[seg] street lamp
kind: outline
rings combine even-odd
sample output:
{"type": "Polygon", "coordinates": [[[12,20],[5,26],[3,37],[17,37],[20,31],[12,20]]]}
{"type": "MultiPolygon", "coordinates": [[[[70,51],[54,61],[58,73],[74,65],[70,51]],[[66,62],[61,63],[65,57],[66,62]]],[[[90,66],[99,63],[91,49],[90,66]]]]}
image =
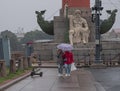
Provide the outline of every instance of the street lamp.
{"type": "Polygon", "coordinates": [[[94,14],[92,14],[92,19],[95,23],[95,43],[96,47],[95,54],[96,52],[95,57],[95,62],[98,63],[99,63],[101,59],[100,56],[101,47],[100,40],[100,17],[101,13],[99,12],[104,8],[102,7],[101,6],[102,3],[101,0],[95,0],[95,4],[93,8],[92,6],[92,10],[94,11],[94,14]]]}

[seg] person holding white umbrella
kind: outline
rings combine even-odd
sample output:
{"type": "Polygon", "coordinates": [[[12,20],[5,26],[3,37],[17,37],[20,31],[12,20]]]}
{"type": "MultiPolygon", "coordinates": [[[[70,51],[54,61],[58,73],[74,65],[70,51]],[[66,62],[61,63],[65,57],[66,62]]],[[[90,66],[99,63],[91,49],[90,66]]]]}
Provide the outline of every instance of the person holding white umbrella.
{"type": "Polygon", "coordinates": [[[66,43],[62,43],[58,45],[57,44],[57,48],[62,50],[63,51],[64,51],[63,57],[64,61],[65,73],[66,73],[65,76],[70,76],[71,70],[71,64],[74,62],[73,57],[73,53],[70,51],[73,50],[73,45],[66,43]]]}
{"type": "Polygon", "coordinates": [[[57,45],[57,48],[62,50],[63,51],[69,51],[73,50],[73,45],[66,43],[61,43],[57,45]]]}

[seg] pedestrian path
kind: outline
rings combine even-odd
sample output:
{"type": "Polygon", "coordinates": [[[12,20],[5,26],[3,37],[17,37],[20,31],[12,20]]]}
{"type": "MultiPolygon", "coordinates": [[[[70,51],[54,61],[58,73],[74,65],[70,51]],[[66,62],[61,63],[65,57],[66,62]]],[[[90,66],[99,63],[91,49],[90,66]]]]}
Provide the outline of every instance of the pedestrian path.
{"type": "Polygon", "coordinates": [[[58,77],[57,74],[58,76],[57,72],[57,68],[41,68],[41,70],[43,73],[43,77],[37,76],[38,75],[31,77],[30,76],[23,80],[19,82],[5,90],[6,91],[104,91],[97,88],[101,88],[101,85],[96,85],[96,83],[90,71],[83,69],[85,68],[81,68],[76,71],[72,72],[70,77],[62,76],[64,77],[58,77]]]}

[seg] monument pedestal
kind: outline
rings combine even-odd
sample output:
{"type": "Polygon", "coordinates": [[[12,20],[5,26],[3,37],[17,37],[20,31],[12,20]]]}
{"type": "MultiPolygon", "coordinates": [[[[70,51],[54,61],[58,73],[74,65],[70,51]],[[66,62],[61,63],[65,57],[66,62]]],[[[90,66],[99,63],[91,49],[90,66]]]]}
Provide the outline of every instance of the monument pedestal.
{"type": "Polygon", "coordinates": [[[104,69],[108,66],[102,63],[94,63],[92,64],[91,64],[90,68],[103,69],[104,69]]]}

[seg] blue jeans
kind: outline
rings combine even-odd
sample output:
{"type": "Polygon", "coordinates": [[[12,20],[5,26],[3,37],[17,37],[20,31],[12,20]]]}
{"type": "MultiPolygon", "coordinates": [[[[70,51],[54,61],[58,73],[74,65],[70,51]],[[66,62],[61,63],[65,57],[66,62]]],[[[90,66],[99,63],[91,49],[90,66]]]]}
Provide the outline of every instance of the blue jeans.
{"type": "Polygon", "coordinates": [[[66,74],[70,74],[71,72],[71,64],[65,64],[65,70],[66,74]]]}
{"type": "Polygon", "coordinates": [[[58,72],[59,74],[63,74],[63,65],[58,64],[58,72]]]}

